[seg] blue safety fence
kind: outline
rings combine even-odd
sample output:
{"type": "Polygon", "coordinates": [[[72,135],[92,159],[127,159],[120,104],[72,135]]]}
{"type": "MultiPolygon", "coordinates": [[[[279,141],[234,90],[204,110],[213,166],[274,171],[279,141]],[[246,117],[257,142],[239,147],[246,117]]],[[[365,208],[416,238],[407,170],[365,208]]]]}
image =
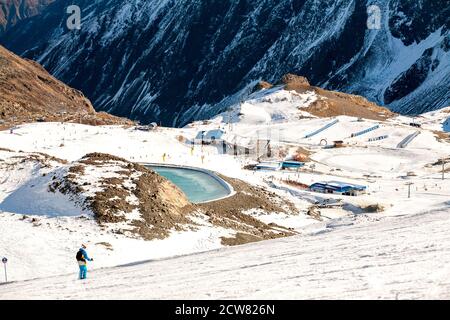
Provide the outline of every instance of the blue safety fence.
{"type": "Polygon", "coordinates": [[[352,132],[351,137],[355,137],[360,136],[375,130],[380,128],[380,125],[376,125],[376,126],[366,129],[356,133],[353,133],[352,132]]]}
{"type": "Polygon", "coordinates": [[[397,148],[404,148],[410,143],[421,133],[420,131],[416,131],[415,133],[409,135],[404,139],[397,145],[397,148]]]}
{"type": "Polygon", "coordinates": [[[305,138],[309,138],[316,135],[325,130],[331,127],[339,122],[338,118],[337,120],[336,118],[335,120],[329,123],[323,127],[313,132],[306,135],[305,138]]]}
{"type": "Polygon", "coordinates": [[[372,142],[386,139],[390,136],[387,135],[383,135],[383,136],[376,137],[368,139],[368,142],[372,142]]]}

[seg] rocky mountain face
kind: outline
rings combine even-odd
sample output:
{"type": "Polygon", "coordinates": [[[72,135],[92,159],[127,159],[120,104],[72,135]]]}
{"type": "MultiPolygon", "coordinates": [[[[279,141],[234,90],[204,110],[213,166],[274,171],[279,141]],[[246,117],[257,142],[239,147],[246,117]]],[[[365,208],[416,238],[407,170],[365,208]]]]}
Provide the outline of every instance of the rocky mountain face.
{"type": "Polygon", "coordinates": [[[450,104],[450,0],[332,0],[328,1],[310,0],[228,0],[59,0],[48,6],[40,15],[21,22],[7,32],[0,40],[6,46],[20,55],[38,60],[56,77],[84,92],[98,109],[145,122],[160,121],[169,125],[183,125],[192,120],[208,117],[239,101],[261,79],[274,82],[289,72],[306,76],[314,86],[361,95],[378,104],[387,106],[394,111],[407,114],[414,114],[437,109],[450,104]],[[68,30],[66,26],[66,6],[78,4],[83,12],[81,30],[68,30]],[[367,13],[368,6],[378,4],[379,11],[367,13]],[[367,20],[379,22],[375,28],[368,28],[367,20]]]}
{"type": "MultiPolygon", "coordinates": [[[[326,90],[318,87],[311,86],[308,79],[291,74],[288,74],[283,76],[279,83],[285,90],[294,91],[301,94],[310,93],[314,93],[316,99],[306,107],[302,107],[301,110],[305,111],[315,116],[322,117],[335,117],[340,115],[344,115],[367,119],[382,121],[397,115],[386,108],[378,106],[361,96],[326,90]]],[[[268,87],[272,85],[264,81],[262,85],[268,87]]],[[[259,83],[256,89],[262,87],[259,83]]]]}
{"type": "Polygon", "coordinates": [[[127,124],[129,121],[95,111],[90,101],[79,91],[68,86],[51,76],[44,68],[34,61],[23,59],[17,56],[0,46],[0,129],[24,122],[44,121],[74,121],[92,124],[127,124]]]}
{"type": "Polygon", "coordinates": [[[56,0],[0,0],[0,35],[8,29],[16,24],[20,20],[40,14],[44,8],[56,0]]]}

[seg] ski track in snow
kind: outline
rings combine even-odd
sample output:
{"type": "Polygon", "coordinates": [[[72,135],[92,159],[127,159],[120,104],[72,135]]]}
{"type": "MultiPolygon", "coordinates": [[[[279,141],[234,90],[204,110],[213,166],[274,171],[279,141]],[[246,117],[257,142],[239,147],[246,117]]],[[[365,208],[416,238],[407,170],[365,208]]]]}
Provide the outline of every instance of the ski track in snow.
{"type": "Polygon", "coordinates": [[[450,211],[432,211],[424,214],[355,225],[347,228],[310,236],[300,236],[224,249],[165,260],[138,263],[90,272],[86,281],[78,281],[75,274],[28,281],[1,286],[0,299],[32,299],[36,298],[53,299],[265,299],[416,299],[432,298],[450,299],[450,211]]]}

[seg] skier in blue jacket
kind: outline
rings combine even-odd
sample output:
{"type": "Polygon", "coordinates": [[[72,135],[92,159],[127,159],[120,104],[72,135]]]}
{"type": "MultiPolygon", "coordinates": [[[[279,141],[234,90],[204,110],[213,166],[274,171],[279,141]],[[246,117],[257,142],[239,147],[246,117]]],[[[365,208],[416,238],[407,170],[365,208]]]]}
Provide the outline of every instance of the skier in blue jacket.
{"type": "Polygon", "coordinates": [[[86,251],[87,248],[85,244],[82,244],[81,247],[77,253],[76,257],[79,267],[80,271],[79,272],[79,276],[80,280],[85,279],[86,279],[87,273],[87,261],[93,261],[93,259],[89,257],[86,251]]]}

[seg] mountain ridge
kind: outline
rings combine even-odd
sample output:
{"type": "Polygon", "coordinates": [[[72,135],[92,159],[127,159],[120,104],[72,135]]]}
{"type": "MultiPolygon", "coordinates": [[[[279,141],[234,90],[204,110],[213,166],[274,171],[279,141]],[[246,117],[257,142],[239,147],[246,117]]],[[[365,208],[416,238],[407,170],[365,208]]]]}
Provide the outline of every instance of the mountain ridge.
{"type": "Polygon", "coordinates": [[[18,57],[1,46],[0,48],[0,128],[8,127],[25,122],[44,121],[75,121],[99,124],[115,123],[132,124],[129,120],[122,119],[103,113],[97,113],[90,102],[81,92],[66,85],[53,77],[40,65],[34,61],[18,57]]]}
{"type": "Polygon", "coordinates": [[[56,0],[2,0],[0,3],[0,35],[13,26],[21,20],[37,15],[48,5],[56,0]]]}
{"type": "Polygon", "coordinates": [[[145,122],[159,121],[169,125],[182,126],[193,120],[209,117],[211,112],[218,113],[222,111],[226,100],[262,79],[272,82],[287,73],[303,74],[316,86],[363,96],[373,102],[404,114],[418,114],[450,105],[450,20],[448,16],[450,5],[446,0],[433,1],[420,0],[413,3],[403,0],[377,1],[381,14],[381,29],[367,30],[367,8],[373,1],[335,0],[327,2],[312,0],[267,0],[259,2],[231,1],[217,3],[213,1],[160,1],[120,0],[74,1],[60,0],[48,6],[42,15],[23,21],[8,31],[0,41],[17,54],[40,61],[55,77],[84,92],[98,109],[145,122]],[[70,4],[78,4],[82,10],[82,30],[66,30],[64,8],[70,4]]]}

